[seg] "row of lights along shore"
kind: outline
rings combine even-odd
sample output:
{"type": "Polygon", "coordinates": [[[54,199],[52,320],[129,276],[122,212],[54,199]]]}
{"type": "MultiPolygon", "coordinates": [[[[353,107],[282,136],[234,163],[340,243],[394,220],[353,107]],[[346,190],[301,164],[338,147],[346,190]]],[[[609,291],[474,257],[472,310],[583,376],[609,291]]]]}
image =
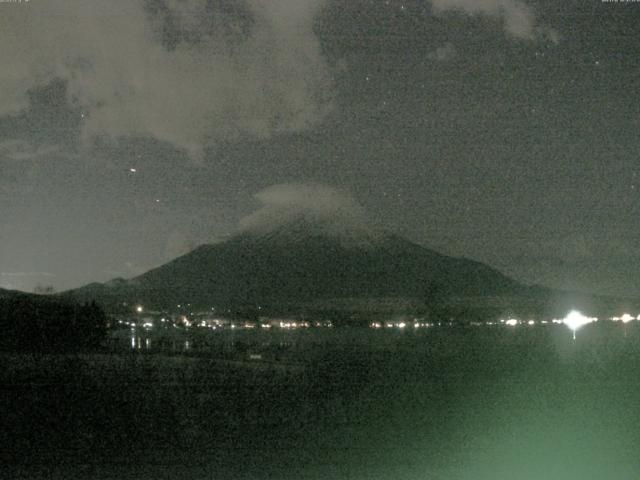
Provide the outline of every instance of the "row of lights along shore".
{"type": "MultiPolygon", "coordinates": [[[[183,315],[178,322],[184,327],[208,327],[214,329],[249,329],[260,328],[266,330],[273,328],[290,329],[317,327],[333,327],[332,323],[328,321],[317,322],[311,322],[304,320],[274,320],[251,322],[233,322],[216,319],[207,321],[193,322],[183,315]]],[[[522,325],[535,326],[533,325],[563,324],[572,330],[575,339],[575,332],[583,326],[598,321],[597,317],[588,317],[573,309],[562,319],[540,320],[523,320],[515,318],[502,319],[498,321],[476,322],[469,322],[474,326],[486,326],[501,325],[512,327],[522,325]]],[[[370,323],[369,327],[375,329],[395,328],[400,330],[408,328],[418,329],[454,324],[450,322],[426,322],[416,318],[412,321],[389,321],[385,322],[375,321],[370,323]]],[[[611,317],[606,320],[626,324],[632,321],[640,321],[640,313],[636,316],[625,313],[620,316],[611,317]]],[[[148,321],[141,325],[148,330],[153,327],[153,322],[148,321]]],[[[143,306],[137,305],[134,310],[139,314],[144,311],[143,306]]],[[[137,322],[125,322],[121,321],[118,323],[125,323],[133,328],[137,326],[137,322]]],[[[165,324],[168,320],[163,317],[160,321],[165,324]]],[[[173,326],[178,327],[174,322],[173,326]]]]}

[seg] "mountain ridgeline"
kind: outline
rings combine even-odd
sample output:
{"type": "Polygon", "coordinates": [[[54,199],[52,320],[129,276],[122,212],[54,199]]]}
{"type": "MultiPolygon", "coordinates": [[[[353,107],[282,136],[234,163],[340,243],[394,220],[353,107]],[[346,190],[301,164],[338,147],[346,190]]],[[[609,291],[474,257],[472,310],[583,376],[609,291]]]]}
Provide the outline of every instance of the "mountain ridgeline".
{"type": "Polygon", "coordinates": [[[514,295],[527,288],[480,262],[445,256],[395,235],[362,227],[337,228],[335,224],[308,220],[301,218],[274,229],[241,233],[222,243],[204,245],[166,264],[130,280],[117,279],[103,284],[92,284],[72,292],[74,296],[87,300],[95,300],[108,305],[143,302],[161,308],[183,303],[201,306],[217,305],[234,306],[257,305],[287,305],[344,303],[364,299],[410,299],[419,303],[429,297],[514,295]]]}
{"type": "Polygon", "coordinates": [[[422,311],[444,306],[462,313],[473,303],[479,315],[503,313],[510,310],[535,313],[557,296],[549,289],[524,285],[479,262],[443,255],[393,234],[364,227],[337,228],[335,224],[310,221],[302,218],[276,228],[262,231],[245,231],[221,243],[203,245],[176,259],[130,280],[118,279],[102,284],[92,284],[67,293],[82,301],[97,301],[109,309],[119,306],[140,303],[153,308],[170,309],[178,304],[192,304],[194,308],[216,306],[235,309],[262,306],[273,311],[329,310],[338,309],[357,311],[422,311]]]}

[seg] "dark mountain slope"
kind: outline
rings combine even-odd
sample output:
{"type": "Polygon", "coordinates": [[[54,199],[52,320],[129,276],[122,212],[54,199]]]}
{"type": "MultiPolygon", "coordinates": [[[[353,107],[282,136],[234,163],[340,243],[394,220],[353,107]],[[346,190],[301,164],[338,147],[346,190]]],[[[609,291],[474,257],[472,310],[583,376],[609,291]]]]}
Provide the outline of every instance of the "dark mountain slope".
{"type": "Polygon", "coordinates": [[[103,284],[92,284],[72,292],[76,297],[99,300],[103,303],[140,302],[163,307],[186,302],[199,305],[297,304],[320,299],[375,298],[387,297],[424,299],[428,292],[437,291],[439,295],[479,296],[520,294],[527,288],[484,264],[470,260],[445,256],[397,236],[364,228],[339,228],[331,224],[325,225],[300,219],[279,228],[260,233],[242,233],[223,243],[201,246],[189,253],[129,281],[120,279],[103,284]]]}

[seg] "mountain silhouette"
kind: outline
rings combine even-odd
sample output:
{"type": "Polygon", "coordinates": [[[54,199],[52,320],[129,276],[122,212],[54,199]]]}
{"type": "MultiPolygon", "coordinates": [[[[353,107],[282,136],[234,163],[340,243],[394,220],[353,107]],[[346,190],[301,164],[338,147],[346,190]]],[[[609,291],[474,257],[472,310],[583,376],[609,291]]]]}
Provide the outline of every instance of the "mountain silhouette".
{"type": "Polygon", "coordinates": [[[394,234],[359,224],[346,224],[301,216],[275,228],[242,232],[221,243],[202,245],[186,254],[130,280],[116,279],[104,284],[91,284],[69,293],[84,300],[95,300],[107,304],[140,302],[162,308],[185,303],[201,306],[218,305],[292,305],[311,302],[353,299],[399,298],[424,300],[426,295],[475,297],[518,294],[527,291],[527,287],[480,262],[443,255],[394,234]]]}

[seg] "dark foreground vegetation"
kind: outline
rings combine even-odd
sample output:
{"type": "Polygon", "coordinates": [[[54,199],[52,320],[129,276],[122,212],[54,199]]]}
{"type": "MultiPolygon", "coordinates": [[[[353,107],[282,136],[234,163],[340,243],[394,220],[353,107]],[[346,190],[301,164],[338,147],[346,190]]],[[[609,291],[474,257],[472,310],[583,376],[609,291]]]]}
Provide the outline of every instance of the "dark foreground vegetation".
{"type": "Polygon", "coordinates": [[[632,479],[640,469],[636,446],[640,444],[639,382],[640,338],[634,327],[596,325],[582,330],[574,343],[564,327],[508,329],[474,328],[433,330],[420,335],[335,329],[336,342],[317,349],[310,345],[299,363],[226,362],[203,356],[146,354],[32,355],[2,355],[0,407],[0,462],[9,478],[155,479],[159,478],[302,479],[521,479],[632,479]]]}
{"type": "Polygon", "coordinates": [[[0,351],[43,353],[56,353],[84,351],[99,348],[106,336],[106,316],[102,309],[94,303],[81,304],[52,297],[17,293],[0,299],[0,351]]]}

